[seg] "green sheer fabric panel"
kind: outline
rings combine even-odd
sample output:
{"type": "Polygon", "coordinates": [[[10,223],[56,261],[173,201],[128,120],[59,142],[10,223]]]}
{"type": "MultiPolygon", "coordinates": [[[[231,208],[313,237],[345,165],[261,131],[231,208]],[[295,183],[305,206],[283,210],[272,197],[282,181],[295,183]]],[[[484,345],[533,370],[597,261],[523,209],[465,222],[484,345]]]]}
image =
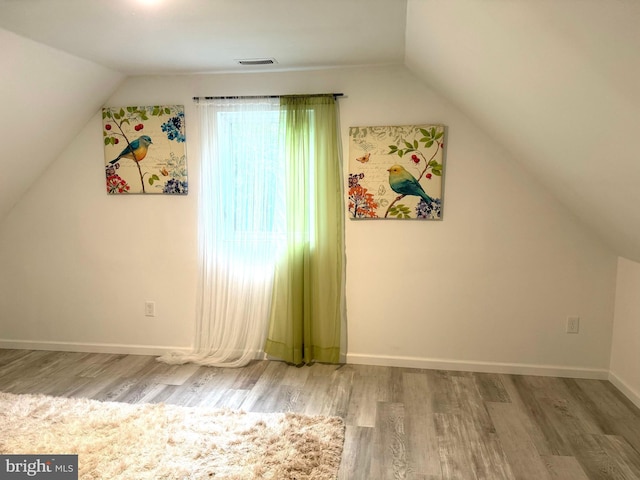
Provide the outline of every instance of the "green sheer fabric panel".
{"type": "Polygon", "coordinates": [[[340,363],[340,341],[344,296],[343,274],[344,262],[344,229],[342,173],[336,103],[333,95],[306,97],[294,96],[281,98],[281,125],[283,129],[287,170],[286,212],[287,236],[285,252],[276,267],[269,327],[265,349],[266,353],[294,364],[317,362],[340,363]]]}

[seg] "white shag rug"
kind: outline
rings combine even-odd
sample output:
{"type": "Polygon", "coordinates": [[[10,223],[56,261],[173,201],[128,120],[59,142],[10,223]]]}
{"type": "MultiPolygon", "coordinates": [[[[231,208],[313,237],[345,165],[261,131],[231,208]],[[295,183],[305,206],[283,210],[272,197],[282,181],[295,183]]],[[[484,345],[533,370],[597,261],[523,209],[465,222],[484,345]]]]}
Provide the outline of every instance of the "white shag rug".
{"type": "Polygon", "coordinates": [[[278,479],[335,479],[338,472],[344,440],[344,421],[338,417],[310,416],[297,414],[249,413],[201,407],[184,407],[162,404],[128,404],[81,399],[72,399],[35,395],[19,395],[0,393],[0,454],[79,454],[79,478],[84,480],[203,479],[278,479]]]}

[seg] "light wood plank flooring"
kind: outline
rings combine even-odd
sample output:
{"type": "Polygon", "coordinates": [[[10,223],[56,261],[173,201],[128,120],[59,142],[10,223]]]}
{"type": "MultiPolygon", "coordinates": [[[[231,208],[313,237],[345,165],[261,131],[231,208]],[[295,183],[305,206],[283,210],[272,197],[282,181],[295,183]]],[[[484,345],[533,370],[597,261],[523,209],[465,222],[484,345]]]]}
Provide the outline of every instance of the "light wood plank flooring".
{"type": "Polygon", "coordinates": [[[640,479],[640,411],[607,381],[569,379],[352,365],[334,366],[325,365],[297,368],[279,362],[259,361],[240,369],[223,369],[190,365],[170,366],[157,362],[154,357],[144,356],[13,350],[0,350],[0,391],[15,393],[34,393],[132,403],[161,402],[189,406],[205,405],[259,412],[294,412],[342,416],[347,424],[344,452],[339,479],[405,479],[418,480],[529,479],[533,480],[640,479]]]}

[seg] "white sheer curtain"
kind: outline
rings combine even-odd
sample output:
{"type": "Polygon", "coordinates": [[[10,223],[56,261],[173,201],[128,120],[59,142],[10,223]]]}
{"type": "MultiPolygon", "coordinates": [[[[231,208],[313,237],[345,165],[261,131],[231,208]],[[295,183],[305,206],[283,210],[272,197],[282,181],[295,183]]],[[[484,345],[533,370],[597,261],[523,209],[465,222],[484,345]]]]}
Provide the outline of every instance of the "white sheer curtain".
{"type": "Polygon", "coordinates": [[[175,353],[161,357],[160,361],[171,363],[191,362],[214,366],[243,366],[262,353],[268,324],[275,262],[284,234],[283,161],[279,151],[279,99],[259,98],[226,100],[199,100],[198,105],[202,143],[199,218],[199,275],[195,347],[193,352],[188,354],[175,353]]]}

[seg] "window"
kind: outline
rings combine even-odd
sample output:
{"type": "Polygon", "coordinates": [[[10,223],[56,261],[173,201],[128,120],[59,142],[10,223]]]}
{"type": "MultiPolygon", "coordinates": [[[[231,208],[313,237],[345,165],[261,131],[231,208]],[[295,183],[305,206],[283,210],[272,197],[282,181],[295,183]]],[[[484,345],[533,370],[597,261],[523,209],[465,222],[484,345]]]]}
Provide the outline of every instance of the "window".
{"type": "Polygon", "coordinates": [[[218,159],[224,176],[229,178],[223,200],[225,231],[229,236],[228,240],[283,238],[284,180],[285,165],[279,142],[279,105],[275,109],[255,112],[250,115],[245,111],[221,111],[217,113],[217,123],[218,159]],[[247,202],[261,202],[266,207],[254,216],[250,215],[247,202]]]}
{"type": "Polygon", "coordinates": [[[338,363],[340,354],[341,331],[344,312],[344,212],[337,112],[333,95],[316,96],[198,101],[202,141],[199,219],[199,260],[200,266],[195,347],[193,354],[165,356],[163,360],[169,363],[195,362],[208,365],[243,366],[262,352],[296,364],[317,361],[338,363]]]}

